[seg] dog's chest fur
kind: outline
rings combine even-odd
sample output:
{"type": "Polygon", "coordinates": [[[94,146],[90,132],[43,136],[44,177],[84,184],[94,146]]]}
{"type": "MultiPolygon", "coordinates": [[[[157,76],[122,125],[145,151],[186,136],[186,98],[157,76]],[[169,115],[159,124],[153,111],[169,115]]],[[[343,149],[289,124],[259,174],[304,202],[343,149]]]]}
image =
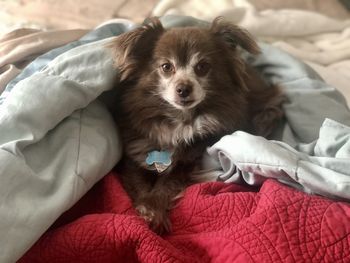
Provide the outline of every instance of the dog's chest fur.
{"type": "Polygon", "coordinates": [[[150,139],[156,141],[161,146],[165,147],[176,148],[180,144],[185,144],[189,145],[199,139],[201,139],[207,136],[218,129],[219,123],[214,115],[206,114],[197,116],[192,119],[179,119],[169,120],[163,121],[159,123],[155,123],[150,131],[150,139]]]}
{"type": "Polygon", "coordinates": [[[205,148],[197,145],[206,145],[208,144],[207,140],[220,129],[220,123],[214,115],[208,114],[203,114],[195,117],[184,116],[184,118],[159,118],[159,120],[148,121],[148,125],[144,125],[142,130],[136,127],[130,133],[130,129],[123,136],[126,143],[125,150],[126,155],[143,167],[147,169],[148,167],[145,161],[148,153],[152,151],[171,151],[174,161],[173,165],[176,165],[177,160],[182,161],[191,162],[200,156],[205,148]]]}

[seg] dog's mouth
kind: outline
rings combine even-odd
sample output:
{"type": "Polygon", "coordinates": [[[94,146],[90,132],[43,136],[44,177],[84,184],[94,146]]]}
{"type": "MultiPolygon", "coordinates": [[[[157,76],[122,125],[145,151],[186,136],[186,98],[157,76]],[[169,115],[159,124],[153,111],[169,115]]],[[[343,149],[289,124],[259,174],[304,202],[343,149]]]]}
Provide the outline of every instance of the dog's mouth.
{"type": "Polygon", "coordinates": [[[182,98],[179,96],[175,96],[172,94],[166,93],[162,93],[164,94],[160,94],[162,99],[167,102],[172,106],[176,108],[177,109],[184,111],[189,110],[194,108],[204,100],[205,94],[199,94],[203,96],[196,96],[196,94],[191,95],[193,96],[188,96],[184,98],[182,98]]]}
{"type": "Polygon", "coordinates": [[[176,100],[175,103],[179,106],[184,108],[188,108],[195,104],[195,100],[176,100]]]}

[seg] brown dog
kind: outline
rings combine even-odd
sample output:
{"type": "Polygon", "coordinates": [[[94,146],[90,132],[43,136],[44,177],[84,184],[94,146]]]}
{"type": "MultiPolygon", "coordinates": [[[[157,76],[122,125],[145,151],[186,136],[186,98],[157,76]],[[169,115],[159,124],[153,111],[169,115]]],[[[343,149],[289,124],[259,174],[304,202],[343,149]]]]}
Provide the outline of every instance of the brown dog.
{"type": "Polygon", "coordinates": [[[124,146],[124,159],[121,166],[122,183],[129,194],[137,211],[149,224],[152,229],[160,234],[170,230],[168,212],[175,200],[188,185],[206,180],[205,176],[201,177],[199,164],[204,151],[221,137],[237,130],[242,130],[267,137],[283,115],[281,108],[283,97],[279,89],[266,83],[258,74],[241,59],[238,49],[243,49],[253,54],[259,54],[259,48],[248,32],[232,24],[224,22],[220,19],[215,19],[209,28],[188,27],[165,30],[158,19],[152,18],[150,24],[119,36],[112,44],[115,54],[116,67],[119,71],[120,81],[118,85],[119,99],[116,103],[119,107],[115,114],[122,135],[124,146]]]}

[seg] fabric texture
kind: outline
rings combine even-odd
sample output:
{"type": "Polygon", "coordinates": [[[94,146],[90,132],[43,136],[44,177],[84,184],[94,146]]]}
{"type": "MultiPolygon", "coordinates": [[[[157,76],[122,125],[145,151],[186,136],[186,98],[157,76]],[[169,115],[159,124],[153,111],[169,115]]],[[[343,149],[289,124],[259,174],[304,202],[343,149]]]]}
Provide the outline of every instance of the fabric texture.
{"type": "Polygon", "coordinates": [[[187,189],[184,196],[171,212],[172,230],[170,234],[160,237],[153,233],[142,219],[136,215],[127,195],[118,181],[116,173],[111,173],[100,182],[72,209],[60,218],[56,223],[33,247],[19,262],[22,263],[39,262],[151,262],[280,262],[350,262],[350,228],[349,224],[350,206],[344,203],[331,201],[321,197],[305,194],[271,180],[265,181],[260,189],[243,187],[236,184],[210,183],[194,185],[187,189]]]}
{"type": "Polygon", "coordinates": [[[208,150],[210,156],[217,160],[219,170],[223,168],[222,173],[218,173],[219,179],[226,182],[245,183],[252,185],[260,185],[266,178],[274,178],[282,182],[298,188],[298,184],[306,192],[319,194],[333,198],[338,198],[350,200],[349,159],[350,150],[349,145],[350,127],[344,125],[328,119],[323,124],[320,131],[320,137],[314,142],[300,146],[298,151],[286,144],[279,141],[269,141],[261,137],[255,136],[242,132],[236,132],[232,135],[225,136],[217,143],[208,150]]]}

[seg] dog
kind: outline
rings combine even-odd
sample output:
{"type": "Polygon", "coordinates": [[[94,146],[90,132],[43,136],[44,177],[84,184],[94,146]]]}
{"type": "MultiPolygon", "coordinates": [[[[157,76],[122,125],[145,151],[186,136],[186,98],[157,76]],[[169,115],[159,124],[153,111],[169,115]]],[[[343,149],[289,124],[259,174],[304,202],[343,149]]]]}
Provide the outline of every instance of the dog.
{"type": "Polygon", "coordinates": [[[151,18],[148,24],[119,36],[111,44],[119,79],[117,87],[118,93],[114,115],[120,128],[124,147],[124,156],[119,166],[122,184],[129,195],[138,214],[145,219],[151,229],[160,235],[172,231],[168,213],[189,185],[208,180],[206,176],[201,176],[200,162],[206,149],[225,135],[242,130],[258,135],[268,137],[283,117],[281,106],[284,96],[280,88],[269,84],[251,67],[244,62],[240,55],[243,50],[256,56],[261,51],[252,36],[245,30],[220,18],[215,19],[208,28],[189,27],[164,29],[158,18],[151,18]]]}

